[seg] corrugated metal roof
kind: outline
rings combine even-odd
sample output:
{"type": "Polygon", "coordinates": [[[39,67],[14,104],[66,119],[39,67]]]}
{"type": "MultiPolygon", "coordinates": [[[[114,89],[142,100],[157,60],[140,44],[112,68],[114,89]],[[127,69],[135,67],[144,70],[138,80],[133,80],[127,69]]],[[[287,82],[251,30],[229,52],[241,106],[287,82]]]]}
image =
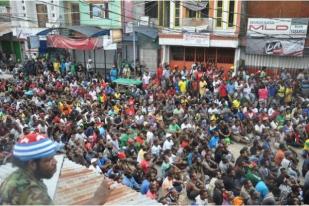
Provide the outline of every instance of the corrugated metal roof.
{"type": "Polygon", "coordinates": [[[156,201],[152,200],[141,194],[123,185],[96,173],[96,172],[89,169],[83,166],[77,164],[65,158],[61,171],[54,200],[54,204],[69,205],[77,205],[84,204],[93,197],[94,193],[100,185],[104,178],[106,179],[112,187],[113,189],[107,200],[106,205],[162,205],[156,201]]]}
{"type": "Polygon", "coordinates": [[[301,69],[305,69],[309,68],[309,56],[299,57],[281,57],[271,56],[252,54],[247,54],[243,53],[240,58],[245,60],[245,66],[264,67],[262,66],[273,68],[282,68],[301,69]]]}

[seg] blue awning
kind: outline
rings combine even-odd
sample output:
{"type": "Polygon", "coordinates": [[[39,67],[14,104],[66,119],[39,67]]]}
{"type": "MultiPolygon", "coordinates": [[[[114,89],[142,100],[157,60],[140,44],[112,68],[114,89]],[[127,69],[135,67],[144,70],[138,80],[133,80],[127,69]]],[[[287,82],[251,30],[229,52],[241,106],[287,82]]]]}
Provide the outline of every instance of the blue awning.
{"type": "Polygon", "coordinates": [[[71,26],[69,27],[49,28],[38,33],[35,35],[41,36],[45,36],[49,33],[56,30],[69,30],[80,33],[85,36],[88,37],[95,37],[107,35],[110,35],[110,30],[108,29],[102,29],[98,27],[92,26],[71,26]]]}

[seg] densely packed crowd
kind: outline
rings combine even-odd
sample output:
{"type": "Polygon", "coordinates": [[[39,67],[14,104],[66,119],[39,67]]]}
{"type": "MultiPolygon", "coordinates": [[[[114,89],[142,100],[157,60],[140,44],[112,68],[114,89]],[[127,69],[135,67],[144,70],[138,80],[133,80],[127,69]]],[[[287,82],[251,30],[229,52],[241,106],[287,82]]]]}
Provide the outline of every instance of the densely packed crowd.
{"type": "MultiPolygon", "coordinates": [[[[0,159],[3,163],[10,160],[12,146],[21,137],[33,132],[44,134],[57,142],[59,152],[64,154],[73,161],[86,166],[101,174],[124,184],[151,198],[170,205],[184,203],[198,205],[206,205],[211,202],[217,205],[249,205],[294,204],[309,203],[309,145],[308,100],[300,93],[300,82],[308,77],[308,71],[300,71],[295,78],[284,69],[278,76],[270,76],[263,70],[250,74],[244,69],[225,75],[213,65],[194,64],[191,68],[175,70],[167,65],[158,68],[154,75],[146,71],[139,77],[143,82],[141,86],[119,87],[94,75],[91,59],[85,68],[70,61],[29,60],[25,65],[17,65],[11,69],[14,75],[13,79],[0,81],[0,134],[1,140],[0,159]],[[241,144],[242,148],[236,158],[231,151],[231,144],[241,144]],[[304,158],[301,172],[297,170],[300,158],[304,158]],[[303,157],[298,155],[295,148],[300,148],[303,157]],[[181,193],[185,197],[186,201],[179,197],[181,193]]],[[[109,79],[114,80],[122,76],[131,77],[133,72],[127,66],[122,69],[112,67],[109,79]]]]}

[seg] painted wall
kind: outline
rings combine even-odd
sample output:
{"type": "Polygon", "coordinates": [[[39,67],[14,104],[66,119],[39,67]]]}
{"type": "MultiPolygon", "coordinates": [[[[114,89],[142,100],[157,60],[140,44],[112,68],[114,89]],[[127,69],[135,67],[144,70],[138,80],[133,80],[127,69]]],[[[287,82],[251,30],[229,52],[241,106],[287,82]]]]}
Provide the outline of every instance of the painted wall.
{"type": "Polygon", "coordinates": [[[112,29],[120,29],[121,27],[122,14],[121,9],[121,1],[112,0],[108,1],[109,18],[107,19],[102,18],[93,16],[93,18],[90,18],[90,7],[89,5],[91,1],[87,0],[89,1],[81,1],[79,4],[81,25],[87,25],[100,26],[101,28],[112,29]]]}

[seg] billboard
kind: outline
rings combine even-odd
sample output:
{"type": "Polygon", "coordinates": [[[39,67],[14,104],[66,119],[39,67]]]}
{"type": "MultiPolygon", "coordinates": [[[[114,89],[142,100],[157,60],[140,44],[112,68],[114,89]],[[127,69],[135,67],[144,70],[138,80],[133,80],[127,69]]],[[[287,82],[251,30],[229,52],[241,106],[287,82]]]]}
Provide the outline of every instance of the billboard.
{"type": "Polygon", "coordinates": [[[278,56],[299,56],[299,57],[303,56],[304,47],[305,43],[305,39],[286,39],[264,38],[248,38],[247,40],[246,53],[251,54],[271,55],[278,56]]]}
{"type": "Polygon", "coordinates": [[[248,18],[247,36],[252,37],[261,37],[288,38],[306,38],[308,23],[308,18],[299,18],[295,19],[289,18],[278,18],[274,19],[270,18],[248,18]]]}

